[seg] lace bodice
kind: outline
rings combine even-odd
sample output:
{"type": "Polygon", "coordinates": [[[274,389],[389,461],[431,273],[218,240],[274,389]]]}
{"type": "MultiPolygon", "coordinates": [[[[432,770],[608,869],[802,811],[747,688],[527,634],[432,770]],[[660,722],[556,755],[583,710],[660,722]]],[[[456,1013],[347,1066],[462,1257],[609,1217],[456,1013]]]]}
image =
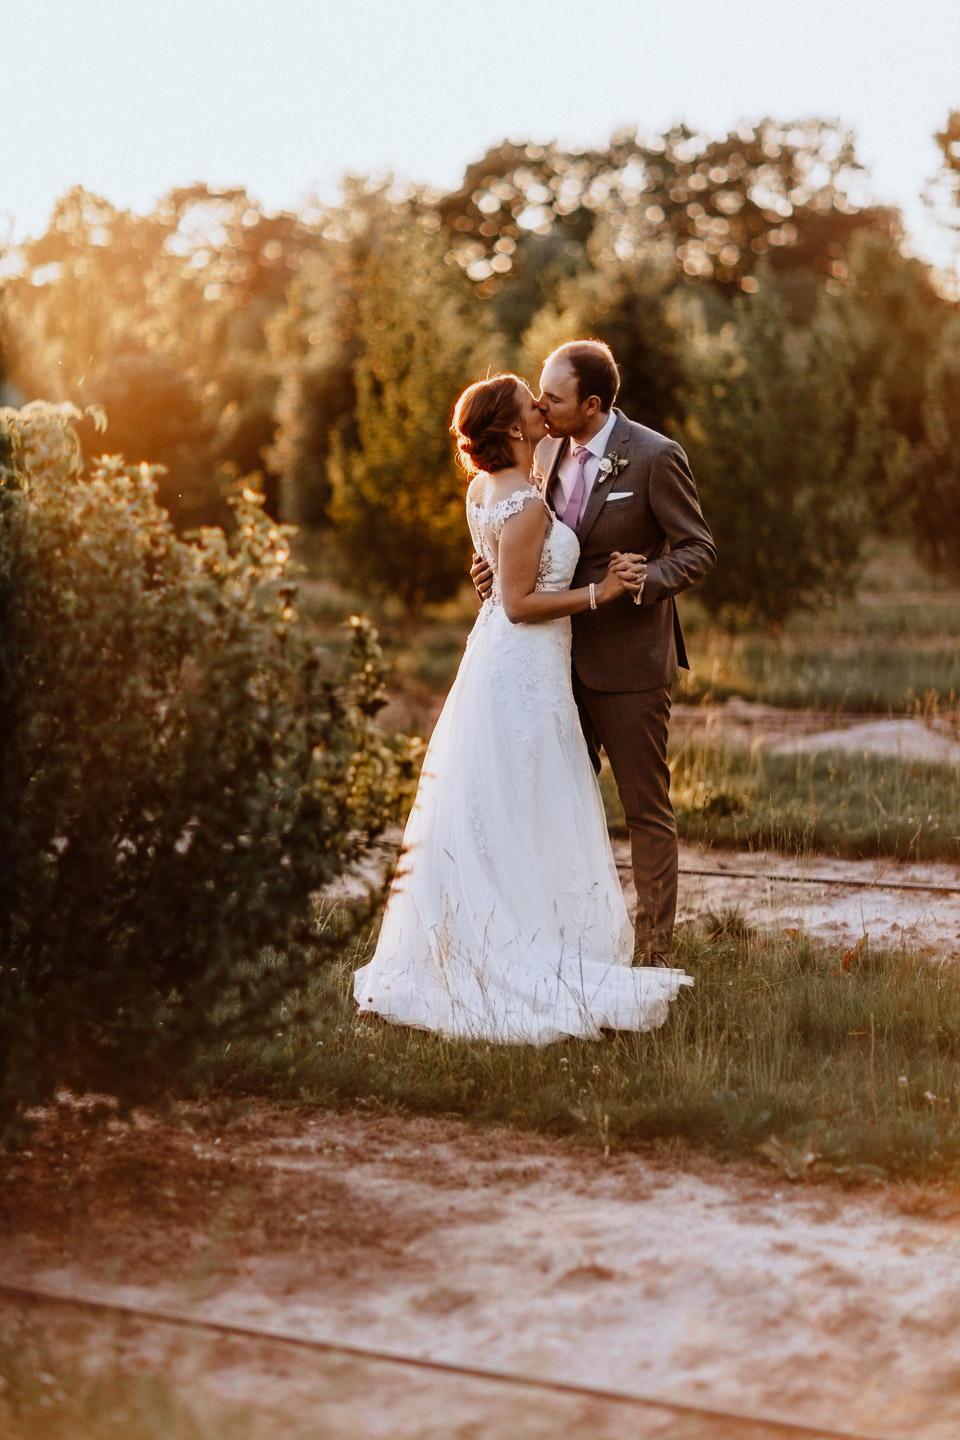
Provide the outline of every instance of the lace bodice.
{"type": "Polygon", "coordinates": [[[550,523],[544,539],[536,586],[537,590],[563,590],[569,586],[579,558],[579,543],[573,531],[558,521],[537,490],[530,486],[526,486],[486,507],[467,499],[467,520],[477,553],[487,560],[493,572],[493,587],[487,603],[494,606],[500,606],[500,591],[497,541],[507,520],[518,513],[525,504],[538,504],[547,509],[550,523]]]}

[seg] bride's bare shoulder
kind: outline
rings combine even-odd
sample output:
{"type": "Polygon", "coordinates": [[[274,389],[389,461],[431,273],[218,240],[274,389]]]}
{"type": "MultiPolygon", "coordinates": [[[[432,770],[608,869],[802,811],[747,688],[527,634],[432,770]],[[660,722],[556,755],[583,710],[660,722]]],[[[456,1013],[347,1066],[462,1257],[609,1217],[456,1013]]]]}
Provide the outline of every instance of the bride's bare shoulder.
{"type": "Polygon", "coordinates": [[[489,482],[490,478],[485,472],[478,472],[471,481],[466,492],[466,498],[468,502],[479,506],[484,506],[486,498],[486,487],[489,482]]]}

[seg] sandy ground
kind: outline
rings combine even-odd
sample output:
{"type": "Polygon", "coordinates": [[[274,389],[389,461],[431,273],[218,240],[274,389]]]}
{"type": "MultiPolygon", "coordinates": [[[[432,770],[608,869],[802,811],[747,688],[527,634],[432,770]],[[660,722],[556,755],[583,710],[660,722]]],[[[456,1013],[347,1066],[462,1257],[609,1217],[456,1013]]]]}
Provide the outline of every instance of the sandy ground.
{"type": "MultiPolygon", "coordinates": [[[[678,921],[700,924],[735,913],[759,932],[794,935],[801,932],[844,953],[867,934],[873,946],[884,949],[923,949],[936,959],[960,960],[960,866],[948,864],[906,864],[882,859],[858,861],[809,856],[801,860],[761,851],[751,853],[681,846],[678,921]]],[[[628,841],[614,841],[614,853],[629,906],[635,906],[628,841]]]]}
{"type": "MultiPolygon", "coordinates": [[[[957,1348],[960,1188],[883,1188],[869,1193],[786,1185],[769,1172],[693,1159],[679,1173],[666,1156],[590,1152],[525,1134],[478,1130],[443,1120],[292,1114],[261,1107],[227,1131],[146,1121],[91,1134],[70,1117],[47,1116],[26,1156],[1,1161],[0,1278],[295,1331],[299,1334],[760,1416],[912,1440],[954,1440],[960,1432],[960,1352],[957,1348]]],[[[218,1415],[226,1404],[272,1416],[264,1433],[400,1440],[416,1437],[655,1437],[659,1440],[761,1440],[764,1429],[532,1391],[248,1342],[189,1338],[160,1326],[120,1328],[128,1352],[161,1368],[201,1410],[218,1415]]],[[[104,1327],[49,1308],[39,1312],[48,1335],[94,1345],[104,1327]]],[[[3,1302],[5,1329],[14,1308],[3,1302]]]]}

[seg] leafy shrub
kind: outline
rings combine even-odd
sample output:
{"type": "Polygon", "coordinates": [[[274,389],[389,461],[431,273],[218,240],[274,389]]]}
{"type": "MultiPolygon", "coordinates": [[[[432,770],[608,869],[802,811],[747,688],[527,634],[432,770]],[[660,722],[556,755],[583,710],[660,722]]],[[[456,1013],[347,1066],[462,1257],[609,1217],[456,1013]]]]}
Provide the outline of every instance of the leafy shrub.
{"type": "Polygon", "coordinates": [[[779,625],[794,609],[817,606],[851,590],[859,576],[861,548],[869,528],[865,484],[873,459],[875,414],[870,405],[858,413],[851,402],[841,337],[824,319],[805,334],[790,331],[784,306],[767,281],[755,297],[738,305],[736,326],[725,326],[716,336],[703,329],[689,340],[682,437],[690,454],[705,513],[715,535],[720,561],[698,588],[698,598],[713,611],[779,625]]]}
{"type": "Polygon", "coordinates": [[[376,730],[373,718],[383,702],[375,635],[356,617],[351,673],[338,676],[298,626],[286,530],[269,520],[256,493],[243,491],[230,543],[218,528],[182,541],[156,502],[153,470],[109,458],[81,476],[73,424],[79,412],[37,404],[0,414],[9,455],[0,475],[0,1129],[61,1086],[107,1091],[126,1103],[155,1100],[184,1076],[208,1038],[271,1022],[279,1000],[338,944],[337,925],[318,930],[313,895],[340,875],[389,819],[404,783],[403,759],[376,730]]]}

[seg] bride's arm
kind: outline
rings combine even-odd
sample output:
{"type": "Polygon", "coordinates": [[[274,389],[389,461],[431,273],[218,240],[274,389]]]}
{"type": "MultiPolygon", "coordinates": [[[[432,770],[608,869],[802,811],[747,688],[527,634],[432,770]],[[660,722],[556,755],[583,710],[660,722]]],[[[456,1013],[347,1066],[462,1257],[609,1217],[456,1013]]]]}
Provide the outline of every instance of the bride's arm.
{"type": "MultiPolygon", "coordinates": [[[[510,623],[529,623],[556,619],[590,609],[590,586],[559,591],[537,591],[536,587],[543,545],[550,517],[541,505],[531,503],[507,520],[499,537],[498,564],[502,605],[510,623]]],[[[601,582],[593,586],[596,605],[604,604],[625,594],[626,588],[619,576],[610,570],[601,582]]]]}

